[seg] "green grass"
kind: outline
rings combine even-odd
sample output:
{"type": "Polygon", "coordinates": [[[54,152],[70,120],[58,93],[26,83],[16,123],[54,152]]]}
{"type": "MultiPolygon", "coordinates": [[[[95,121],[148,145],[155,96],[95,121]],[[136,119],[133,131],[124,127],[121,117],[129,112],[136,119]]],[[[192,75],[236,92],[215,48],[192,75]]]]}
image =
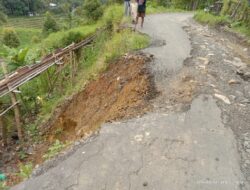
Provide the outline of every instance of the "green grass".
{"type": "Polygon", "coordinates": [[[249,39],[250,37],[250,26],[247,26],[246,24],[239,22],[235,22],[231,21],[228,17],[224,16],[216,16],[209,13],[205,13],[204,11],[199,11],[195,14],[194,19],[197,21],[203,24],[208,24],[209,26],[213,26],[213,27],[221,25],[227,25],[231,27],[232,27],[233,30],[237,32],[246,35],[249,39]]]}
{"type": "Polygon", "coordinates": [[[68,145],[64,144],[58,140],[56,140],[54,144],[49,148],[45,155],[43,155],[43,159],[44,158],[47,160],[52,158],[58,154],[61,150],[67,146],[68,145]]]}
{"type": "Polygon", "coordinates": [[[7,186],[5,182],[1,182],[0,180],[0,190],[8,190],[10,187],[7,186]]]}
{"type": "Polygon", "coordinates": [[[100,25],[96,24],[92,24],[94,25],[87,25],[78,27],[65,31],[61,31],[54,33],[50,34],[46,39],[44,39],[42,43],[38,45],[45,49],[51,50],[69,45],[69,43],[72,43],[73,41],[70,42],[66,40],[72,35],[72,34],[77,33],[80,35],[80,39],[83,39],[89,35],[94,33],[96,30],[100,25]]]}
{"type": "Polygon", "coordinates": [[[238,22],[234,22],[236,23],[232,23],[232,27],[234,31],[235,29],[235,31],[245,35],[250,39],[250,26],[248,26],[245,24],[238,22]]]}
{"type": "Polygon", "coordinates": [[[105,50],[103,53],[106,62],[108,62],[122,55],[123,54],[132,50],[136,50],[141,49],[145,47],[149,44],[149,39],[147,36],[132,32],[128,30],[125,30],[120,33],[116,33],[113,37],[112,40],[105,44],[105,50]]]}
{"type": "Polygon", "coordinates": [[[222,25],[228,24],[229,22],[228,18],[225,16],[216,16],[209,13],[207,13],[203,11],[199,11],[195,14],[194,19],[197,21],[203,24],[207,24],[211,26],[222,25]]]}
{"type": "MultiPolygon", "coordinates": [[[[34,36],[38,36],[36,37],[41,38],[41,31],[39,29],[25,28],[15,28],[16,32],[19,38],[21,43],[18,49],[29,47],[27,48],[32,47],[32,37],[34,36]]],[[[2,34],[3,28],[0,28],[0,55],[6,51],[2,42],[2,34]]]]}
{"type": "MultiPolygon", "coordinates": [[[[41,16],[37,16],[31,17],[25,16],[27,17],[12,17],[8,18],[8,23],[7,23],[4,25],[8,27],[21,28],[25,28],[38,29],[42,29],[45,17],[43,15],[41,16]]],[[[61,23],[65,18],[65,16],[63,15],[54,15],[55,19],[56,17],[57,22],[61,23]]]]}
{"type": "Polygon", "coordinates": [[[151,6],[147,6],[147,9],[146,14],[154,14],[163,13],[167,13],[182,12],[188,12],[186,11],[181,9],[173,8],[169,8],[161,6],[155,6],[157,7],[151,6]]]}

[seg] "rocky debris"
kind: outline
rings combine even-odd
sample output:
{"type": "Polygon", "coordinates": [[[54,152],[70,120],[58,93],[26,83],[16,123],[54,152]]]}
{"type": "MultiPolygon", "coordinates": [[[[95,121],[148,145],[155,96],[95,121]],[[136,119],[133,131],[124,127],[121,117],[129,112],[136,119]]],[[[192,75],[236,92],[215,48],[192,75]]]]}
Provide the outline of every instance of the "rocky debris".
{"type": "Polygon", "coordinates": [[[208,65],[209,63],[209,59],[205,57],[198,57],[198,60],[204,61],[203,62],[204,65],[208,65]]]}
{"type": "Polygon", "coordinates": [[[243,142],[244,140],[243,145],[245,150],[250,153],[250,133],[248,132],[244,134],[244,137],[243,142]]]}
{"type": "Polygon", "coordinates": [[[243,67],[239,68],[236,72],[239,76],[241,76],[242,79],[246,81],[249,81],[250,79],[250,68],[248,67],[243,67]]]}
{"type": "Polygon", "coordinates": [[[220,94],[214,94],[215,97],[221,100],[225,103],[227,104],[231,104],[230,100],[225,96],[220,94]]]}
{"type": "Polygon", "coordinates": [[[228,80],[228,84],[232,85],[235,84],[241,84],[241,82],[237,80],[233,79],[232,78],[229,82],[228,80]]]}
{"type": "Polygon", "coordinates": [[[237,67],[238,68],[242,67],[246,67],[246,63],[242,62],[240,58],[235,57],[232,61],[230,60],[224,59],[224,62],[228,63],[237,67]]]}

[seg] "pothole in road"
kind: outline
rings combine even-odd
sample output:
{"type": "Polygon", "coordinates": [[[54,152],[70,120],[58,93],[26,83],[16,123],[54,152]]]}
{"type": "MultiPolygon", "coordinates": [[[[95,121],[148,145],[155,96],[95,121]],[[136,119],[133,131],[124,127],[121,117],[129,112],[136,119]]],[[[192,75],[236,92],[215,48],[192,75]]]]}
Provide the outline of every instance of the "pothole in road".
{"type": "Polygon", "coordinates": [[[167,44],[166,41],[167,40],[155,39],[151,42],[150,47],[161,47],[166,45],[167,44]]]}

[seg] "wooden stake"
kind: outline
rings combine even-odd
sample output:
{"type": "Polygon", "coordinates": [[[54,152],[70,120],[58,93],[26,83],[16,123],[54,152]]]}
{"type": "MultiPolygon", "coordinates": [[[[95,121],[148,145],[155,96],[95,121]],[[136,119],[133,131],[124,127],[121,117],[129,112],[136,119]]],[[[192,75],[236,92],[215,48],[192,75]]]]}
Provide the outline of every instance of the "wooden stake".
{"type": "MultiPolygon", "coordinates": [[[[17,99],[16,96],[17,95],[13,92],[10,92],[11,102],[12,100],[12,105],[14,106],[14,110],[16,125],[17,130],[18,134],[18,137],[21,144],[23,142],[23,138],[22,134],[21,125],[20,112],[17,99]]],[[[5,75],[6,80],[8,80],[8,78],[9,78],[7,74],[8,74],[7,68],[3,61],[1,60],[0,60],[3,71],[5,75]]]]}
{"type": "Polygon", "coordinates": [[[74,57],[72,50],[70,53],[70,58],[71,72],[71,77],[72,87],[74,84],[74,60],[72,59],[74,59],[73,55],[74,57]]]}
{"type": "Polygon", "coordinates": [[[232,19],[234,19],[241,4],[241,0],[239,0],[234,10],[233,11],[232,15],[231,16],[232,19]]]}
{"type": "MultiPolygon", "coordinates": [[[[3,116],[0,116],[0,130],[2,134],[2,137],[3,141],[2,145],[0,145],[1,146],[3,146],[7,145],[7,131],[5,125],[4,127],[3,116]]],[[[2,105],[2,103],[0,103],[0,108],[2,105]]]]}

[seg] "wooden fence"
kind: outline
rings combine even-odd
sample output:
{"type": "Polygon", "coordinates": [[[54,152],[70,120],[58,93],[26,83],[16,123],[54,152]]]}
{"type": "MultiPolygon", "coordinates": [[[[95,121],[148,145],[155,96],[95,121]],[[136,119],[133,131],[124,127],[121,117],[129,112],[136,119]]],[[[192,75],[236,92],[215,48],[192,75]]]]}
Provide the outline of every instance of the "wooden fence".
{"type": "Polygon", "coordinates": [[[9,94],[11,98],[12,105],[5,109],[0,112],[0,132],[2,133],[3,143],[6,143],[5,127],[3,125],[3,117],[6,113],[12,109],[14,109],[16,128],[17,128],[19,140],[22,141],[21,121],[20,117],[19,102],[17,99],[16,94],[17,89],[24,84],[33,79],[47,70],[52,66],[56,66],[56,70],[55,75],[59,75],[62,70],[69,64],[71,64],[71,68],[72,76],[76,75],[77,69],[77,63],[75,59],[75,51],[86,46],[90,45],[99,34],[105,30],[98,30],[95,34],[89,37],[78,43],[74,43],[62,49],[59,49],[48,55],[43,58],[39,63],[31,65],[27,65],[16,70],[14,72],[8,73],[3,59],[0,59],[0,63],[5,74],[3,78],[0,78],[0,98],[8,94],[9,94]]]}

